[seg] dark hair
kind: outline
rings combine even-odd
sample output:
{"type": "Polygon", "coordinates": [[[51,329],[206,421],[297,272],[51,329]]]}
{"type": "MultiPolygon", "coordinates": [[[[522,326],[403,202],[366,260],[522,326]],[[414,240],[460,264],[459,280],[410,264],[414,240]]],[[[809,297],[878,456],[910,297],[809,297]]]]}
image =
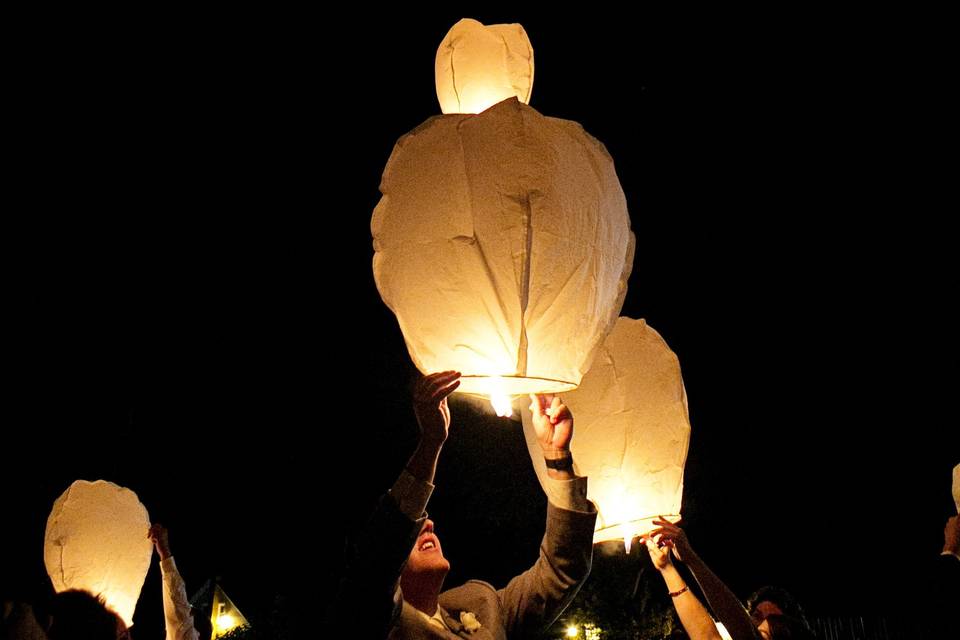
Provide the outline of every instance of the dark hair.
{"type": "Polygon", "coordinates": [[[811,628],[801,607],[797,600],[787,590],[774,586],[763,586],[752,594],[747,600],[747,609],[757,625],[765,618],[756,616],[758,605],[763,602],[770,602],[778,607],[783,614],[799,621],[810,632],[811,628]]]}
{"type": "Polygon", "coordinates": [[[770,632],[771,640],[815,640],[816,637],[805,621],[791,616],[785,615],[771,614],[765,618],[770,632]]]}
{"type": "Polygon", "coordinates": [[[118,634],[126,628],[119,616],[107,607],[103,598],[81,590],[68,590],[58,593],[53,599],[51,605],[51,625],[47,634],[50,640],[117,640],[118,634]]]}

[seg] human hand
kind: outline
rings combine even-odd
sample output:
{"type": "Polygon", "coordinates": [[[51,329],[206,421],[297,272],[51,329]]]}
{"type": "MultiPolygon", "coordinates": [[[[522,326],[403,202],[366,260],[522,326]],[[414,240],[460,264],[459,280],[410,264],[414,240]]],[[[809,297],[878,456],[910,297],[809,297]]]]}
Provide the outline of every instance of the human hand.
{"type": "Polygon", "coordinates": [[[944,544],[943,551],[956,555],[960,555],[960,515],[949,517],[944,528],[944,544]]]}
{"type": "Polygon", "coordinates": [[[414,409],[421,432],[421,441],[431,445],[441,446],[447,437],[451,419],[446,397],[460,385],[460,373],[455,371],[445,371],[421,377],[417,382],[414,389],[413,400],[414,409]]]}
{"type": "Polygon", "coordinates": [[[552,458],[559,457],[569,450],[573,434],[573,417],[567,406],[563,404],[559,396],[548,394],[542,395],[530,394],[531,402],[530,408],[538,441],[546,458],[552,458]]]}
{"type": "Polygon", "coordinates": [[[148,529],[148,538],[152,541],[161,560],[164,560],[172,555],[170,548],[168,530],[161,524],[155,523],[148,529]]]}
{"type": "Polygon", "coordinates": [[[667,545],[660,547],[650,536],[645,536],[641,539],[647,549],[654,567],[659,571],[662,572],[672,565],[670,557],[671,546],[667,545]]]}
{"type": "Polygon", "coordinates": [[[648,536],[670,548],[678,560],[684,561],[692,558],[695,554],[684,531],[677,525],[665,520],[661,517],[652,522],[658,527],[651,531],[648,536]]]}

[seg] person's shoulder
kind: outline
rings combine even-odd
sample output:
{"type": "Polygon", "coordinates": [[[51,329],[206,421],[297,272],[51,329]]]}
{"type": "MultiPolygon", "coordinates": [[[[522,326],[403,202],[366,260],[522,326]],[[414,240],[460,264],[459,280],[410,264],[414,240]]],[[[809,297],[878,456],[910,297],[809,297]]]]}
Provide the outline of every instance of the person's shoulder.
{"type": "Polygon", "coordinates": [[[485,581],[477,579],[472,579],[459,586],[443,592],[440,597],[443,599],[457,597],[466,594],[483,592],[488,591],[492,593],[496,593],[496,589],[489,583],[485,581]]]}

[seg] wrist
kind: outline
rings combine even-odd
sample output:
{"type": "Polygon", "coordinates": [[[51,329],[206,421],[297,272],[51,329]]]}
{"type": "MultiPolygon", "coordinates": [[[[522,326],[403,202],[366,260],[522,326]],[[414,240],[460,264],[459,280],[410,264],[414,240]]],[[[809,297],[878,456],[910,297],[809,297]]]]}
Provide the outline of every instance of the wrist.
{"type": "Polygon", "coordinates": [[[547,455],[547,452],[544,452],[544,459],[546,467],[549,470],[565,473],[573,473],[573,458],[569,451],[565,451],[565,455],[547,455]]]}

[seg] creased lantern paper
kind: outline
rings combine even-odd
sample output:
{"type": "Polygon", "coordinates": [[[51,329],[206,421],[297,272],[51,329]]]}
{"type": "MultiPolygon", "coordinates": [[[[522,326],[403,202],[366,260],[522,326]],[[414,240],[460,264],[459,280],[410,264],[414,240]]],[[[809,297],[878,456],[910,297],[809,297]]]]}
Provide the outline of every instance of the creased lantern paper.
{"type": "Polygon", "coordinates": [[[492,376],[501,376],[506,395],[569,390],[577,385],[622,306],[633,258],[634,241],[623,193],[607,150],[574,122],[547,117],[511,98],[478,115],[437,115],[398,141],[384,172],[381,187],[383,196],[373,214],[374,275],[382,299],[396,314],[411,357],[422,373],[456,369],[464,374],[459,392],[490,394],[492,376]]]}
{"type": "Polygon", "coordinates": [[[150,521],[147,511],[133,491],[103,480],[93,482],[77,480],[56,500],[47,521],[44,545],[44,557],[46,569],[57,592],[72,589],[82,589],[104,597],[108,607],[117,612],[129,628],[133,623],[133,615],[151,560],[152,544],[147,537],[150,521]]]}
{"type": "Polygon", "coordinates": [[[435,85],[442,112],[446,114],[479,113],[504,100],[513,97],[526,104],[530,102],[534,71],[533,50],[525,31],[520,24],[500,24],[486,26],[476,20],[462,19],[449,30],[437,51],[435,66],[435,85]]]}
{"type": "MultiPolygon", "coordinates": [[[[678,359],[659,334],[644,321],[620,317],[579,388],[561,396],[574,415],[574,437],[572,447],[577,474],[589,476],[588,497],[597,506],[599,513],[594,542],[625,539],[644,534],[653,528],[652,520],[661,515],[671,521],[679,521],[683,487],[683,475],[691,430],[684,387],[678,359]]],[[[521,411],[528,446],[541,483],[547,492],[546,471],[528,410],[521,411]]]]}
{"type": "Polygon", "coordinates": [[[960,513],[960,464],[954,467],[953,472],[952,491],[958,513],[960,513]]]}

